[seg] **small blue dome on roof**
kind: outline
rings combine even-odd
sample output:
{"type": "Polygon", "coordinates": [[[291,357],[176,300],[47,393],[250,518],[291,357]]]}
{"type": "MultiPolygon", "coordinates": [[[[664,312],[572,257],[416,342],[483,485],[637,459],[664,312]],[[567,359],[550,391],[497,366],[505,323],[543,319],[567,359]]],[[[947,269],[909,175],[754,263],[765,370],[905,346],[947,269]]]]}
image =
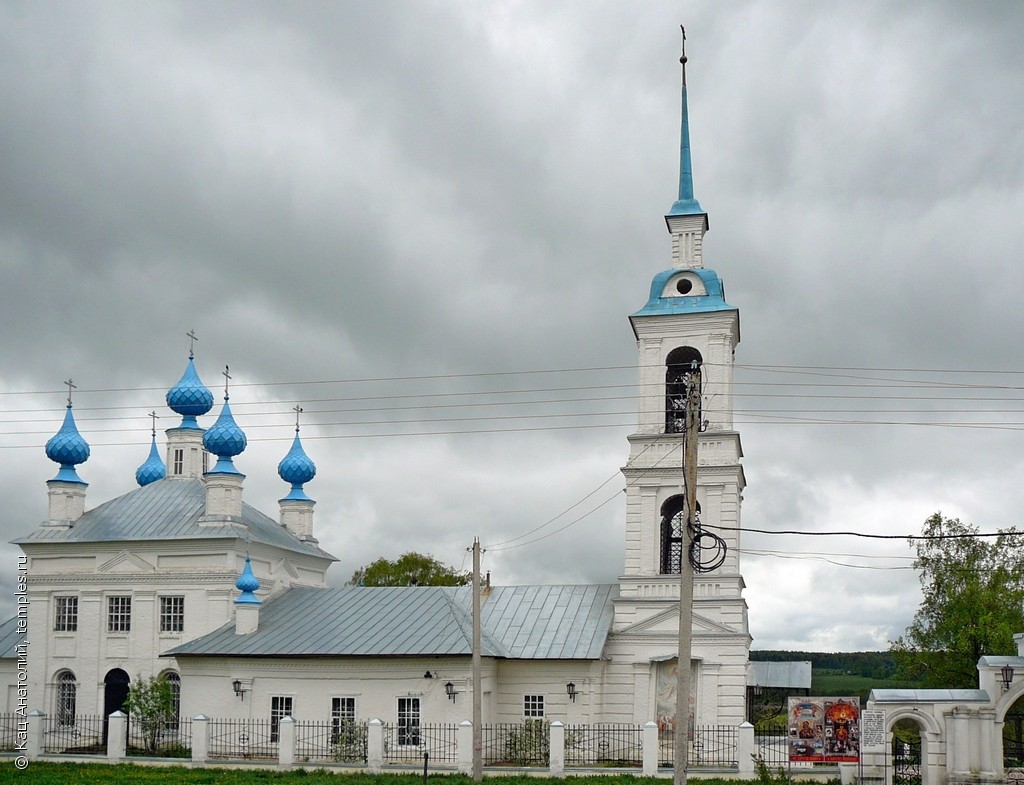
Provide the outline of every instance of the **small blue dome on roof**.
{"type": "Polygon", "coordinates": [[[205,448],[211,453],[218,456],[218,461],[210,473],[221,473],[240,474],[233,464],[232,458],[244,451],[247,441],[245,434],[234,420],[229,404],[229,396],[225,395],[222,410],[215,424],[204,433],[203,442],[205,448]]]}
{"type": "Polygon", "coordinates": [[[292,447],[278,465],[278,473],[282,480],[292,485],[291,491],[284,499],[297,500],[309,500],[303,489],[303,484],[313,479],[317,471],[314,463],[305,452],[301,443],[297,427],[292,447]]]}
{"type": "Polygon", "coordinates": [[[247,555],[243,570],[236,582],[235,586],[242,594],[235,600],[235,604],[261,604],[261,600],[253,593],[258,590],[261,584],[252,571],[250,559],[247,555]]]}
{"type": "Polygon", "coordinates": [[[180,428],[200,429],[195,417],[208,413],[213,406],[214,400],[212,392],[202,383],[194,366],[194,356],[190,353],[188,363],[184,373],[178,383],[167,392],[166,401],[169,408],[183,417],[180,428]]]}
{"type": "Polygon", "coordinates": [[[632,315],[632,317],[643,316],[737,310],[726,302],[723,283],[715,271],[708,268],[673,268],[659,273],[653,277],[649,299],[644,307],[632,315]]]}
{"type": "Polygon", "coordinates": [[[88,444],[78,431],[74,418],[69,396],[64,421],[59,431],[46,442],[45,453],[49,459],[62,466],[53,480],[86,484],[77,474],[75,466],[84,462],[90,457],[90,448],[88,444]]]}
{"type": "Polygon", "coordinates": [[[141,487],[166,477],[166,467],[158,451],[154,432],[152,439],[151,449],[147,460],[137,468],[135,475],[136,481],[141,487]]]}

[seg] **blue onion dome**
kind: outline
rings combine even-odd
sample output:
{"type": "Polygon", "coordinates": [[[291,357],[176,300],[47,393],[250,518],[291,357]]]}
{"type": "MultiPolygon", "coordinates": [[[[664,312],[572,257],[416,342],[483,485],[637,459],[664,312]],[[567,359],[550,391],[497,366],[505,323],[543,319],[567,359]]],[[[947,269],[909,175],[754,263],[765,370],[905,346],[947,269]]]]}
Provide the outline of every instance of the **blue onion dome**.
{"type": "Polygon", "coordinates": [[[235,587],[242,593],[235,601],[236,604],[260,604],[261,600],[255,596],[255,592],[259,589],[261,584],[252,571],[250,559],[247,555],[243,570],[236,582],[235,587]]]}
{"type": "Polygon", "coordinates": [[[203,442],[205,449],[218,457],[218,461],[210,473],[221,473],[240,474],[233,464],[232,458],[244,451],[247,441],[245,434],[234,420],[229,404],[229,396],[225,395],[223,407],[220,415],[214,425],[204,433],[203,442]]]}
{"type": "Polygon", "coordinates": [[[61,465],[57,475],[52,479],[60,481],[86,484],[77,474],[75,466],[84,462],[90,457],[90,448],[88,444],[78,431],[72,411],[72,404],[68,402],[65,416],[61,429],[45,444],[45,453],[49,459],[61,465]]]}
{"type": "Polygon", "coordinates": [[[135,476],[136,480],[139,486],[144,486],[166,477],[166,467],[161,457],[157,448],[155,434],[154,432],[152,439],[151,449],[147,460],[136,469],[135,476]]]}
{"type": "Polygon", "coordinates": [[[169,408],[183,417],[180,427],[190,429],[200,429],[195,417],[208,413],[213,406],[214,400],[212,392],[202,383],[194,366],[194,355],[190,353],[187,367],[179,382],[166,393],[166,401],[169,408]]]}
{"type": "Polygon", "coordinates": [[[304,491],[302,485],[314,478],[317,470],[314,463],[305,452],[302,446],[299,435],[299,429],[296,427],[296,434],[291,448],[278,465],[278,473],[282,480],[292,485],[291,490],[284,500],[298,500],[311,501],[304,491]]]}

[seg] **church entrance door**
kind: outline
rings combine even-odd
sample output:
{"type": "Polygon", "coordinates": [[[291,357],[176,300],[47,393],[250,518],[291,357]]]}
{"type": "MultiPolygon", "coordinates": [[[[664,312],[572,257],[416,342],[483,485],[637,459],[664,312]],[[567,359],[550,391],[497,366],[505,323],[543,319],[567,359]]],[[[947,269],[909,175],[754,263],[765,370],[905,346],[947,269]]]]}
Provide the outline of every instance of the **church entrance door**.
{"type": "Polygon", "coordinates": [[[109,671],[104,678],[103,742],[105,747],[107,743],[109,715],[116,711],[121,710],[128,696],[130,681],[128,674],[120,668],[116,668],[109,671]]]}

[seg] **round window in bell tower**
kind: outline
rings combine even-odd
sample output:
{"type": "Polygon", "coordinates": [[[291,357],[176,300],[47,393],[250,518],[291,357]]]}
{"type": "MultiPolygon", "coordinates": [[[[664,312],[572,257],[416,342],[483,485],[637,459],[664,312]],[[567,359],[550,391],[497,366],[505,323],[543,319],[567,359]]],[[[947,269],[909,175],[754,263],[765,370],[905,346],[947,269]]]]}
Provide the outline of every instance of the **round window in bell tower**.
{"type": "Polygon", "coordinates": [[[676,283],[676,289],[679,294],[684,295],[689,294],[693,288],[693,284],[691,280],[687,278],[679,278],[676,283]]]}

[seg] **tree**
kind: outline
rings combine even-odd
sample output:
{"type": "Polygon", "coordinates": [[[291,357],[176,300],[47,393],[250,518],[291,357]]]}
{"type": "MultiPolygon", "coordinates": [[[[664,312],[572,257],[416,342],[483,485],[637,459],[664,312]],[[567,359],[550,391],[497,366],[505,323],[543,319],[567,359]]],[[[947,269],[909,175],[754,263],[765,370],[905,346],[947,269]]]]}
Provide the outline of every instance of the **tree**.
{"type": "Polygon", "coordinates": [[[141,731],[148,751],[155,752],[160,735],[166,724],[173,720],[176,709],[176,700],[171,684],[165,675],[151,676],[147,679],[137,676],[129,688],[129,693],[124,707],[141,731]]]}
{"type": "Polygon", "coordinates": [[[468,584],[471,580],[469,573],[459,571],[445,565],[431,556],[412,552],[407,552],[394,561],[381,558],[353,573],[348,585],[383,586],[459,586],[468,584]]]}
{"type": "Polygon", "coordinates": [[[897,664],[897,678],[909,680],[928,688],[977,688],[977,662],[982,655],[1016,655],[1013,634],[1024,631],[1024,538],[1015,528],[1000,530],[996,539],[977,538],[978,527],[936,513],[925,521],[921,535],[927,538],[909,540],[918,553],[913,566],[920,572],[923,600],[905,634],[890,645],[897,664]]]}

